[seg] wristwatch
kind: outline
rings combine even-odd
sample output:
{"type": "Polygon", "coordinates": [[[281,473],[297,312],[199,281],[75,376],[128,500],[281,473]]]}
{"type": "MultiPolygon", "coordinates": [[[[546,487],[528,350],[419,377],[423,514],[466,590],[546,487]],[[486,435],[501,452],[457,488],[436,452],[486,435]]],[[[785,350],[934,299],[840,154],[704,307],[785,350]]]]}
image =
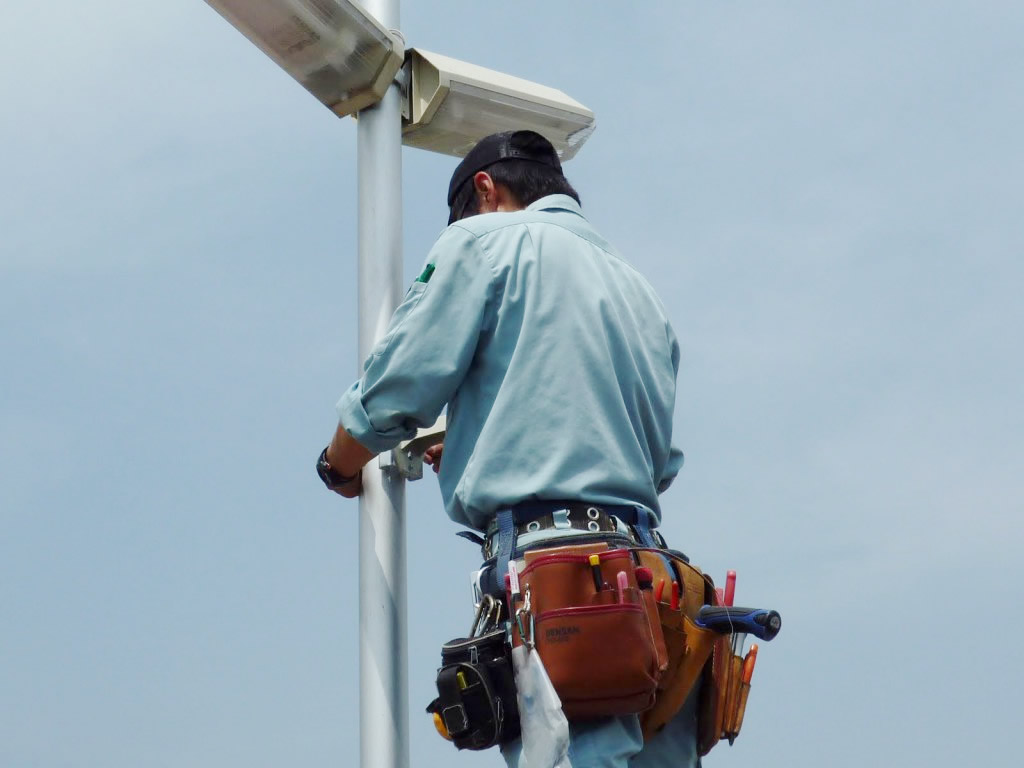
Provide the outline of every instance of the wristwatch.
{"type": "Polygon", "coordinates": [[[358,478],[360,473],[357,473],[350,476],[343,475],[331,466],[326,457],[327,448],[325,447],[319,456],[316,467],[318,475],[328,489],[334,490],[336,488],[349,483],[358,478]]]}

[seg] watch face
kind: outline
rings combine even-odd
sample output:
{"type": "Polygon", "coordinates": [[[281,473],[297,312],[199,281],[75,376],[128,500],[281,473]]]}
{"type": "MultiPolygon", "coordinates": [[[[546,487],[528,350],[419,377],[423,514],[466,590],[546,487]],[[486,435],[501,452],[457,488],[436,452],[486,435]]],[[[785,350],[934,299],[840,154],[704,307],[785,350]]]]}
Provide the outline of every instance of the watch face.
{"type": "Polygon", "coordinates": [[[317,471],[318,475],[327,487],[333,490],[354,480],[359,476],[358,472],[351,477],[347,477],[330,465],[326,458],[326,447],[322,452],[317,462],[317,471]]]}
{"type": "Polygon", "coordinates": [[[330,466],[326,459],[326,447],[323,452],[319,456],[316,467],[318,475],[324,484],[330,487],[334,484],[334,480],[331,476],[332,471],[330,466]]]}

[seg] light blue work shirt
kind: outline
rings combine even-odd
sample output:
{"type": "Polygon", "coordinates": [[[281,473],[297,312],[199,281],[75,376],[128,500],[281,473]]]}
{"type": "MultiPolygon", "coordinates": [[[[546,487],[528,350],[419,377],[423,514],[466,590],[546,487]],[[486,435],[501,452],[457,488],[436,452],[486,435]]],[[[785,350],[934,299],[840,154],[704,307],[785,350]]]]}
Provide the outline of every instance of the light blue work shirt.
{"type": "Polygon", "coordinates": [[[340,423],[360,444],[379,454],[414,436],[417,428],[432,425],[447,404],[447,428],[439,481],[447,513],[454,521],[484,531],[498,508],[527,500],[575,500],[609,504],[640,504],[661,517],[657,494],[667,488],[681,467],[683,454],[670,446],[680,348],[663,307],[650,284],[593,229],[572,197],[552,194],[519,211],[475,215],[448,226],[430,251],[424,270],[393,315],[389,329],[365,363],[363,377],[344,393],[337,406],[340,423]]]}

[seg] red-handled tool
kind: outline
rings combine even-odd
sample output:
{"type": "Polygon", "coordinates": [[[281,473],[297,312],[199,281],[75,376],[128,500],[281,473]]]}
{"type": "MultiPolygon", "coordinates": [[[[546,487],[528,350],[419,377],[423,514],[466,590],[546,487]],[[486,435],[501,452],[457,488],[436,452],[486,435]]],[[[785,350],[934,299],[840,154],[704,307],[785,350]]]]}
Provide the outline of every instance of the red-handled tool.
{"type": "Polygon", "coordinates": [[[733,606],[735,593],[736,579],[736,570],[728,570],[727,574],[723,598],[723,602],[725,606],[733,606]]]}

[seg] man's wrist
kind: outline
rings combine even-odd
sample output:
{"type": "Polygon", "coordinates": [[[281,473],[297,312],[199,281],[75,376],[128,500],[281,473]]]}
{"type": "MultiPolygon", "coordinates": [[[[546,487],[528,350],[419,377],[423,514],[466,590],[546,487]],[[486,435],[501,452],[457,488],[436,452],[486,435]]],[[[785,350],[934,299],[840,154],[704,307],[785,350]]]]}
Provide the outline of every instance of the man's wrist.
{"type": "Polygon", "coordinates": [[[328,446],[324,448],[319,457],[317,463],[317,471],[318,475],[328,489],[333,490],[342,486],[350,484],[361,476],[359,471],[349,476],[344,474],[332,467],[327,457],[328,446]]]}

